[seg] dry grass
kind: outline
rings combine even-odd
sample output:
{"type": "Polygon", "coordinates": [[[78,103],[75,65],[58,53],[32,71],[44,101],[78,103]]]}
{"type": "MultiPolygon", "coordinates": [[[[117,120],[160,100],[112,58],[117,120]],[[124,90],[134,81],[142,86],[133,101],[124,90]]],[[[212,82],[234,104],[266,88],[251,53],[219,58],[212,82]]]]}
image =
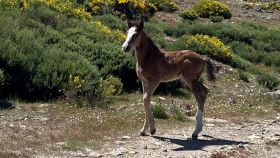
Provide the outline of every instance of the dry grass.
{"type": "MultiPolygon", "coordinates": [[[[104,108],[97,108],[77,107],[73,101],[59,101],[45,104],[37,103],[27,104],[29,103],[17,103],[15,109],[0,110],[0,146],[2,150],[0,152],[0,157],[29,157],[42,153],[49,154],[75,151],[87,148],[94,149],[98,149],[105,144],[109,145],[124,135],[133,136],[137,135],[142,125],[144,118],[144,110],[141,99],[142,97],[139,92],[134,94],[125,94],[116,98],[112,103],[104,108]]],[[[238,79],[238,72],[231,71],[220,75],[219,76],[217,83],[205,83],[211,91],[207,100],[205,112],[205,116],[220,118],[230,121],[241,122],[253,119],[273,117],[280,109],[279,99],[264,94],[265,90],[257,85],[253,78],[250,84],[238,79]]],[[[194,116],[196,109],[196,102],[193,96],[188,100],[184,98],[165,96],[166,100],[159,100],[158,96],[153,96],[152,101],[165,107],[169,115],[174,107],[189,116],[194,116]]],[[[189,126],[193,126],[194,122],[190,121],[184,122],[177,121],[172,117],[166,120],[157,120],[156,125],[160,133],[171,128],[183,128],[189,126]]],[[[218,154],[212,156],[224,156],[218,154]]]]}

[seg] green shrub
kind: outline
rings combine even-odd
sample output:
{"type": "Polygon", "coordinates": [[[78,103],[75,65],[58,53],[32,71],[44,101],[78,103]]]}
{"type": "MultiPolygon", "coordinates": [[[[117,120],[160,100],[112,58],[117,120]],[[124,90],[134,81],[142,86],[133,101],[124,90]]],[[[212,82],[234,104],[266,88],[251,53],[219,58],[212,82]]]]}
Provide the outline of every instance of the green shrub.
{"type": "Polygon", "coordinates": [[[159,105],[156,105],[152,107],[152,112],[154,117],[160,119],[167,119],[168,117],[167,112],[166,114],[166,110],[163,106],[159,105]]]}
{"type": "Polygon", "coordinates": [[[210,22],[217,23],[222,22],[224,19],[224,17],[220,16],[211,16],[208,18],[212,21],[210,22]]]}
{"type": "Polygon", "coordinates": [[[246,82],[249,82],[249,77],[250,77],[248,73],[244,71],[240,70],[238,72],[239,76],[239,80],[240,79],[246,82]]]}
{"type": "Polygon", "coordinates": [[[229,9],[229,7],[224,4],[221,3],[213,0],[200,0],[196,5],[195,3],[194,9],[199,16],[202,17],[208,18],[210,16],[221,16],[227,19],[231,18],[232,15],[229,9]]]}
{"type": "Polygon", "coordinates": [[[172,117],[176,120],[181,122],[185,122],[187,119],[185,114],[178,109],[174,107],[174,108],[171,109],[172,117]]]}
{"type": "Polygon", "coordinates": [[[244,3],[243,5],[242,3],[242,8],[245,9],[254,9],[254,5],[251,3],[244,3]]]}
{"type": "Polygon", "coordinates": [[[196,20],[198,17],[197,13],[192,9],[188,10],[186,10],[182,12],[179,14],[183,19],[188,20],[196,20]]]}
{"type": "Polygon", "coordinates": [[[112,29],[118,29],[124,31],[125,31],[127,26],[126,27],[125,21],[113,15],[109,14],[107,14],[100,16],[101,15],[97,15],[93,17],[95,21],[96,20],[99,21],[103,24],[107,26],[112,29]]]}
{"type": "Polygon", "coordinates": [[[259,84],[260,84],[269,89],[272,90],[279,85],[280,82],[279,81],[276,77],[270,75],[265,73],[261,73],[258,77],[258,80],[259,84]]]}
{"type": "MultiPolygon", "coordinates": [[[[93,89],[88,97],[97,98],[99,94],[109,94],[108,86],[101,86],[105,89],[100,88],[100,83],[101,78],[108,78],[102,81],[103,85],[109,83],[118,87],[112,94],[119,93],[121,85],[117,79],[109,78],[109,74],[128,80],[125,76],[130,73],[136,74],[134,68],[135,60],[131,60],[131,56],[123,54],[120,49],[120,42],[101,32],[100,28],[90,22],[65,16],[45,6],[43,7],[38,4],[31,7],[21,14],[13,17],[1,14],[0,23],[1,28],[0,33],[0,66],[11,79],[9,87],[6,86],[7,94],[14,95],[25,98],[37,99],[53,97],[66,93],[70,89],[77,88],[77,95],[84,96],[89,89],[93,89]],[[85,86],[69,87],[68,81],[70,75],[77,76],[84,81],[85,86]]],[[[136,85],[136,78],[134,76],[128,85],[136,85]]]]}
{"type": "Polygon", "coordinates": [[[227,63],[231,63],[234,59],[234,56],[230,49],[222,42],[216,37],[212,37],[205,35],[194,35],[196,36],[191,36],[187,37],[186,43],[189,49],[199,53],[208,55],[213,58],[219,61],[227,63]]]}
{"type": "Polygon", "coordinates": [[[176,3],[172,0],[147,0],[151,3],[154,4],[159,11],[172,12],[177,10],[178,8],[176,3]]]}
{"type": "Polygon", "coordinates": [[[108,98],[115,95],[119,95],[122,91],[123,84],[122,83],[120,79],[112,76],[110,76],[104,80],[101,80],[99,83],[100,95],[101,93],[102,98],[108,98]]]}
{"type": "Polygon", "coordinates": [[[252,39],[256,36],[254,31],[246,29],[246,27],[244,27],[241,25],[234,25],[223,23],[206,24],[204,23],[196,23],[193,25],[187,27],[189,27],[188,29],[190,33],[190,34],[194,35],[198,34],[202,34],[211,36],[215,36],[222,40],[224,43],[228,43],[234,41],[238,41],[243,42],[248,44],[252,44],[252,39]]]}

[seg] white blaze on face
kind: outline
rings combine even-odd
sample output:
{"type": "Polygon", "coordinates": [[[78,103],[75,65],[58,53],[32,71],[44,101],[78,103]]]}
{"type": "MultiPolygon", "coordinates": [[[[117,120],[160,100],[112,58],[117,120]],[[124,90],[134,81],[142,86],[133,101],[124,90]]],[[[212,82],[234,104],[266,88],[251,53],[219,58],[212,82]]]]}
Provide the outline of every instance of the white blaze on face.
{"type": "Polygon", "coordinates": [[[136,32],[137,28],[135,27],[131,27],[128,31],[126,40],[123,44],[122,47],[124,51],[128,46],[128,45],[132,38],[134,34],[138,33],[136,32]]]}

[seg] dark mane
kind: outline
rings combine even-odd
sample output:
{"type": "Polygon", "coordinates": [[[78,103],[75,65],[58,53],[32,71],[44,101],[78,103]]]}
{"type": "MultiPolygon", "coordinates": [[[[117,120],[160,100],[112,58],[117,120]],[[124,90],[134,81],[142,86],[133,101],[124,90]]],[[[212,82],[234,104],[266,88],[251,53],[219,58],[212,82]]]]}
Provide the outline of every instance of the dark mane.
{"type": "Polygon", "coordinates": [[[160,49],[154,42],[146,33],[145,31],[144,33],[146,36],[148,42],[150,46],[150,48],[152,52],[162,54],[162,51],[160,49]]]}

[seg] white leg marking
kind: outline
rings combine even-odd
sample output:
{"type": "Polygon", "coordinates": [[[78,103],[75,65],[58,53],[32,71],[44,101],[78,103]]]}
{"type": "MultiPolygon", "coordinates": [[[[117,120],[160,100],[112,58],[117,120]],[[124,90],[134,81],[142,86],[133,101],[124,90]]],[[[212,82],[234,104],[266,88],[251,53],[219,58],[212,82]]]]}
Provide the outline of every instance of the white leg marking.
{"type": "Polygon", "coordinates": [[[203,117],[203,113],[199,108],[196,115],[196,119],[197,123],[196,121],[196,127],[193,133],[193,136],[198,136],[198,135],[202,130],[203,125],[202,121],[203,117]]]}
{"type": "MultiPolygon", "coordinates": [[[[148,94],[144,92],[143,100],[145,109],[145,119],[144,124],[140,132],[141,136],[142,134],[143,136],[148,128],[149,124],[149,116],[150,118],[149,113],[150,113],[149,108],[149,101],[150,99],[148,94]]],[[[145,87],[142,88],[145,90],[145,87]]]]}

